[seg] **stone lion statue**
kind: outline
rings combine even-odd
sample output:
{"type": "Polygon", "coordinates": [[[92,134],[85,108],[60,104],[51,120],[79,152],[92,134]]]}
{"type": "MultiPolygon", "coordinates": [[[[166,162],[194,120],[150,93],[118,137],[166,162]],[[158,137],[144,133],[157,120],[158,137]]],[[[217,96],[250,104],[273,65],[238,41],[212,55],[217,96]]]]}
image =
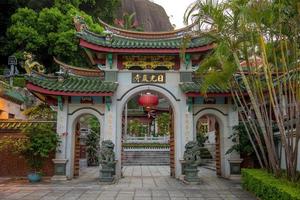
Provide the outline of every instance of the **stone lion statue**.
{"type": "Polygon", "coordinates": [[[31,74],[31,73],[33,70],[36,71],[40,73],[44,73],[45,71],[45,70],[44,66],[33,60],[33,55],[31,53],[25,52],[24,53],[24,58],[25,60],[23,68],[24,68],[27,74],[31,74]]]}
{"type": "Polygon", "coordinates": [[[107,168],[114,167],[115,163],[115,154],[113,150],[114,150],[114,145],[112,141],[110,140],[106,140],[102,141],[101,145],[99,158],[99,162],[102,166],[103,168],[107,168]]]}
{"type": "Polygon", "coordinates": [[[200,148],[201,148],[198,143],[199,142],[193,141],[189,141],[185,146],[184,159],[187,167],[194,167],[198,166],[201,162],[201,155],[200,148]]]}

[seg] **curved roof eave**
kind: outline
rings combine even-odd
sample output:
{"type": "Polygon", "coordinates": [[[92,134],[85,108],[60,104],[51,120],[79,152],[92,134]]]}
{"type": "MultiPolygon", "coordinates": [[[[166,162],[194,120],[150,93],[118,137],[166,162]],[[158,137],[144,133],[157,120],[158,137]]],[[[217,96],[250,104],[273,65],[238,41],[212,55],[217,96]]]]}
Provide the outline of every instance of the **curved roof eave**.
{"type": "MultiPolygon", "coordinates": [[[[91,43],[83,39],[80,39],[80,43],[79,45],[85,48],[100,52],[119,53],[179,53],[183,50],[179,48],[132,48],[117,48],[101,46],[96,44],[91,43]]],[[[204,52],[213,49],[213,43],[212,43],[210,44],[209,44],[197,47],[189,48],[188,48],[184,51],[188,53],[193,53],[204,52]]]]}
{"type": "Polygon", "coordinates": [[[177,36],[189,31],[194,27],[196,26],[196,23],[194,23],[183,28],[170,31],[154,32],[143,32],[128,30],[115,27],[106,23],[100,19],[98,18],[100,24],[108,30],[114,33],[125,36],[130,36],[138,38],[152,39],[159,38],[167,38],[177,36]]]}

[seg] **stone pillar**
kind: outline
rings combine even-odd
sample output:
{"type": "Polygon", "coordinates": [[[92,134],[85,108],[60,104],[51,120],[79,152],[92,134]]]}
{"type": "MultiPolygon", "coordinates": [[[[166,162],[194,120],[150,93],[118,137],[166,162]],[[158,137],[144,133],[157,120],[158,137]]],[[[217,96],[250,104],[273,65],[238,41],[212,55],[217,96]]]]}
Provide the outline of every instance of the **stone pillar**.
{"type": "Polygon", "coordinates": [[[176,161],[176,177],[178,178],[182,178],[182,165],[181,161],[183,160],[183,155],[185,150],[185,146],[189,141],[193,141],[194,140],[193,129],[193,114],[192,110],[187,103],[187,97],[183,96],[181,97],[182,101],[178,102],[178,110],[179,112],[175,114],[175,118],[176,117],[178,121],[175,120],[175,124],[179,122],[179,126],[175,125],[175,129],[180,130],[178,131],[176,137],[175,135],[176,143],[175,145],[177,150],[176,161]]]}
{"type": "Polygon", "coordinates": [[[114,150],[117,162],[116,161],[116,174],[117,178],[121,178],[121,169],[120,162],[117,161],[121,161],[121,144],[118,144],[119,142],[118,138],[121,137],[122,131],[122,121],[118,122],[116,121],[120,114],[122,117],[122,111],[118,109],[118,105],[116,104],[120,103],[116,100],[116,97],[112,97],[110,105],[106,104],[105,110],[104,121],[103,134],[101,134],[101,141],[107,140],[111,140],[114,144],[115,145],[114,150]],[[117,132],[118,129],[118,134],[117,132]]]}
{"type": "MultiPolygon", "coordinates": [[[[227,155],[225,155],[226,176],[228,178],[236,178],[238,175],[239,177],[238,173],[240,166],[241,161],[242,163],[242,159],[240,158],[240,154],[237,152],[233,151],[231,154],[227,155]]],[[[233,127],[237,125],[238,125],[239,121],[238,120],[238,111],[234,109],[234,105],[229,108],[228,118],[227,135],[228,136],[227,138],[233,133],[233,127]]],[[[234,143],[229,139],[226,139],[225,137],[224,144],[224,152],[226,152],[234,143]]]]}
{"type": "Polygon", "coordinates": [[[51,180],[65,180],[67,179],[66,174],[66,165],[69,159],[66,156],[66,149],[67,137],[69,133],[67,132],[68,126],[68,101],[67,96],[64,100],[62,108],[58,108],[60,107],[58,105],[57,116],[57,126],[56,131],[59,137],[61,142],[59,145],[58,150],[57,148],[55,159],[53,159],[55,169],[54,171],[54,175],[51,180]]]}

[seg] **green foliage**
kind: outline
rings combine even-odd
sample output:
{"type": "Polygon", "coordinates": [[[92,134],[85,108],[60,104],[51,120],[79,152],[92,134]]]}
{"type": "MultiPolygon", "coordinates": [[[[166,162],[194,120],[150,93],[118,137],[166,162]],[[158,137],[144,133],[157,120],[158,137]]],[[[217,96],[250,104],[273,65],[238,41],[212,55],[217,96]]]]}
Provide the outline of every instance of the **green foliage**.
{"type": "Polygon", "coordinates": [[[147,134],[147,130],[143,123],[142,124],[139,120],[135,119],[132,119],[134,120],[129,120],[128,123],[128,133],[133,134],[136,136],[143,136],[147,134]]]}
{"type": "Polygon", "coordinates": [[[197,132],[196,139],[199,145],[199,146],[203,147],[205,142],[207,141],[208,137],[207,135],[206,137],[206,134],[201,132],[197,132]]]}
{"type": "Polygon", "coordinates": [[[158,135],[162,136],[165,135],[169,135],[169,126],[171,118],[169,113],[162,113],[157,116],[157,120],[158,130],[159,130],[158,135]]]}
{"type": "Polygon", "coordinates": [[[75,34],[76,33],[73,22],[73,18],[78,15],[82,16],[85,20],[90,30],[96,33],[102,34],[103,28],[99,25],[93,22],[92,17],[79,10],[71,4],[64,4],[63,9],[58,6],[49,8],[45,8],[38,12],[28,8],[21,8],[17,10],[15,14],[12,15],[11,20],[11,25],[7,30],[7,36],[9,41],[6,46],[7,52],[6,50],[7,55],[14,53],[18,56],[19,59],[22,59],[22,52],[26,51],[34,53],[41,62],[48,68],[48,73],[55,70],[52,65],[48,65],[52,63],[52,57],[54,56],[70,64],[87,66],[86,59],[82,56],[80,56],[81,52],[78,46],[78,40],[75,34]]]}
{"type": "Polygon", "coordinates": [[[97,118],[93,117],[92,117],[88,119],[88,123],[91,129],[91,131],[87,136],[86,142],[87,152],[87,162],[88,166],[97,166],[99,163],[98,157],[98,153],[100,146],[99,147],[100,135],[100,123],[99,123],[97,118]]]}
{"type": "Polygon", "coordinates": [[[208,133],[208,126],[205,124],[200,123],[198,127],[197,125],[197,130],[195,131],[197,131],[196,135],[196,139],[199,145],[199,146],[203,147],[205,142],[207,141],[208,137],[209,136],[206,136],[207,131],[208,133]]]}
{"type": "Polygon", "coordinates": [[[28,118],[28,119],[33,120],[56,120],[56,112],[49,107],[50,106],[45,103],[42,103],[35,106],[31,107],[27,109],[23,112],[28,118]]]}
{"type": "Polygon", "coordinates": [[[10,137],[6,137],[0,140],[0,151],[3,151],[4,149],[8,149],[14,153],[19,155],[25,158],[30,168],[35,171],[40,171],[43,166],[45,159],[49,157],[49,154],[54,152],[56,148],[59,143],[59,139],[57,135],[53,130],[52,125],[46,124],[40,124],[37,126],[29,126],[23,130],[24,136],[20,138],[10,137]]]}
{"type": "Polygon", "coordinates": [[[226,153],[226,154],[230,154],[231,152],[235,151],[241,154],[249,156],[250,155],[254,154],[254,151],[250,141],[243,123],[239,123],[239,125],[234,126],[232,135],[229,136],[229,140],[230,138],[234,144],[231,148],[230,147],[226,153]]]}
{"type": "Polygon", "coordinates": [[[82,4],[78,7],[82,10],[92,16],[95,20],[99,18],[107,23],[112,24],[114,19],[116,18],[116,13],[121,4],[121,1],[119,0],[99,0],[92,2],[93,0],[88,3],[86,3],[82,4]]]}
{"type": "Polygon", "coordinates": [[[242,184],[244,188],[252,192],[258,197],[262,200],[272,200],[276,199],[285,200],[300,200],[300,183],[293,183],[288,181],[284,179],[280,179],[276,178],[271,174],[263,170],[257,169],[242,169],[242,184]]]}

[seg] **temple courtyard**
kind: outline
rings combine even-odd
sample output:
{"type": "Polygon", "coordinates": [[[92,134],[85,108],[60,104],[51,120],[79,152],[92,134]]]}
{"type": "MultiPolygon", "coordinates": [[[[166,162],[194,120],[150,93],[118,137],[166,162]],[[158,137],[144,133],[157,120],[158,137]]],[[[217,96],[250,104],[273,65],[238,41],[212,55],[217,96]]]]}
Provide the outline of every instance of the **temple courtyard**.
{"type": "Polygon", "coordinates": [[[98,172],[98,167],[89,167],[77,178],[70,181],[59,182],[55,183],[45,180],[41,183],[37,184],[30,184],[20,180],[14,181],[7,181],[0,183],[0,199],[45,200],[133,200],[154,200],[158,199],[165,200],[190,200],[194,199],[203,200],[237,200],[235,199],[252,200],[256,199],[251,194],[243,190],[239,181],[233,181],[217,177],[214,171],[204,168],[200,168],[199,176],[201,177],[202,183],[198,185],[189,185],[169,176],[169,166],[127,166],[123,168],[123,174],[124,178],[120,179],[117,183],[109,185],[100,184],[97,180],[98,172]]]}

